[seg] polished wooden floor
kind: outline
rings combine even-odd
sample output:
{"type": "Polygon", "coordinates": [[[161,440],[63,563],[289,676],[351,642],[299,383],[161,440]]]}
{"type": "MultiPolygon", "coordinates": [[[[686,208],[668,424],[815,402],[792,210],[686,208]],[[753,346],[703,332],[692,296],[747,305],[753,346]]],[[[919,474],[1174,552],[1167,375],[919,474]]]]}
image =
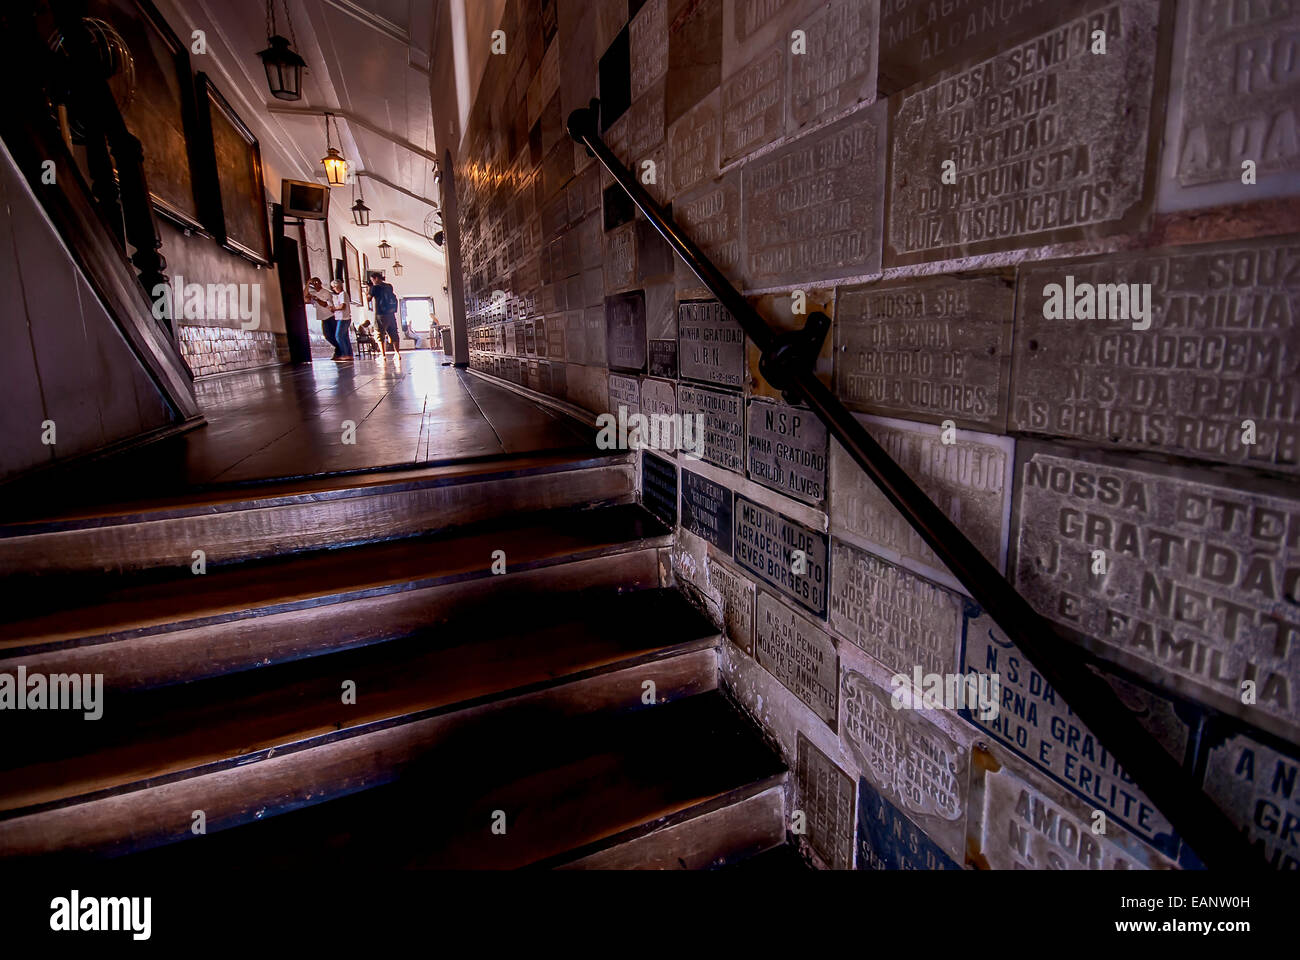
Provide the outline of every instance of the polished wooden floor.
{"type": "Polygon", "coordinates": [[[5,519],[44,514],[56,502],[62,510],[75,503],[147,498],[220,485],[544,452],[592,448],[594,433],[579,423],[448,364],[441,352],[406,351],[398,358],[360,358],[344,365],[321,359],[307,365],[282,365],[197,382],[195,390],[207,424],[181,435],[49,476],[5,501],[5,519]]]}
{"type": "Polygon", "coordinates": [[[442,461],[504,453],[522,453],[585,444],[589,439],[574,423],[511,392],[451,366],[442,366],[444,354],[427,351],[406,351],[398,358],[360,358],[344,365],[325,360],[299,366],[279,366],[197,383],[198,399],[209,424],[181,438],[191,483],[227,482],[442,461]],[[355,443],[344,442],[345,423],[355,423],[355,443]]]}

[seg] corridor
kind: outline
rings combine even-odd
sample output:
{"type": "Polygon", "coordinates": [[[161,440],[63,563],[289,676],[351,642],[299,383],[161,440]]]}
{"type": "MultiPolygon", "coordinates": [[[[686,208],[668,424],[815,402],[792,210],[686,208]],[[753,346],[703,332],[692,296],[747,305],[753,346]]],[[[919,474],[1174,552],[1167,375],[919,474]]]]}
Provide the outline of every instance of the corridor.
{"type": "Polygon", "coordinates": [[[409,350],[394,358],[359,357],[347,365],[320,359],[303,366],[275,366],[197,381],[194,389],[206,423],[193,430],[50,477],[35,478],[22,495],[6,498],[0,511],[7,520],[54,513],[62,516],[81,507],[180,495],[187,491],[260,481],[490,459],[519,454],[577,452],[593,448],[594,433],[573,419],[447,363],[441,351],[409,350]]]}

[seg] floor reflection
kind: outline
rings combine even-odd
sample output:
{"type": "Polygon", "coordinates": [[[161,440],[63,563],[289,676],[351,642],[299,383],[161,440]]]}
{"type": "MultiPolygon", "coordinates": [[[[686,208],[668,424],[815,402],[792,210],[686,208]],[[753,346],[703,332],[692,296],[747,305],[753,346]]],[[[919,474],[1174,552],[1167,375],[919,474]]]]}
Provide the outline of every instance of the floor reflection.
{"type": "Polygon", "coordinates": [[[27,514],[53,499],[61,503],[141,498],[211,485],[539,451],[591,447],[594,433],[566,418],[505,389],[443,363],[443,353],[406,351],[399,358],[358,358],[349,364],[320,359],[308,365],[278,366],[197,382],[195,392],[208,423],[183,435],[105,459],[78,471],[76,477],[41,484],[28,499],[14,498],[3,511],[8,516],[27,514]]]}

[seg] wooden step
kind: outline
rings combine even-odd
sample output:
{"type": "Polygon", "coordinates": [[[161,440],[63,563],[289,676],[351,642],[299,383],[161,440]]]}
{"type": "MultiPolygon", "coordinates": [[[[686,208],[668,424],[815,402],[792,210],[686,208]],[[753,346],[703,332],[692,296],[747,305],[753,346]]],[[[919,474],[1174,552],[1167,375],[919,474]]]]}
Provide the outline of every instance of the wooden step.
{"type": "Polygon", "coordinates": [[[521,723],[515,715],[502,716],[494,737],[432,751],[391,784],[221,833],[197,837],[130,859],[134,865],[185,870],[305,868],[507,869],[525,867],[695,869],[732,863],[771,848],[785,841],[785,767],[726,698],[716,691],[614,717],[582,717],[521,723]],[[492,830],[497,811],[504,813],[505,834],[492,830]]]}
{"type": "Polygon", "coordinates": [[[312,660],[129,696],[119,716],[106,716],[80,737],[68,738],[66,725],[34,738],[40,745],[0,769],[0,856],[27,856],[59,851],[115,853],[141,849],[189,836],[192,812],[203,809],[209,832],[391,782],[431,756],[462,758],[510,774],[501,738],[525,736],[536,747],[568,717],[596,714],[597,728],[611,715],[644,709],[645,682],[652,681],[659,706],[717,687],[716,630],[673,590],[650,590],[557,602],[537,615],[521,609],[495,623],[485,621],[312,660]],[[355,683],[356,703],[343,703],[343,681],[355,683]]]}
{"type": "Polygon", "coordinates": [[[0,578],[53,574],[113,572],[168,568],[189,572],[195,550],[203,550],[208,569],[232,562],[448,530],[492,518],[551,509],[629,502],[634,498],[633,467],[627,455],[600,456],[574,453],[510,458],[425,468],[224,487],[164,499],[78,508],[0,525],[0,578]]]}
{"type": "Polygon", "coordinates": [[[404,636],[451,615],[516,603],[526,604],[546,592],[619,585],[631,590],[662,585],[660,551],[668,549],[672,535],[656,518],[633,503],[588,510],[550,511],[507,526],[317,552],[160,579],[155,575],[83,578],[42,577],[13,590],[8,622],[0,623],[0,672],[57,673],[101,674],[109,698],[114,692],[199,679],[404,636]],[[492,574],[493,553],[504,551],[506,574],[492,574]]]}

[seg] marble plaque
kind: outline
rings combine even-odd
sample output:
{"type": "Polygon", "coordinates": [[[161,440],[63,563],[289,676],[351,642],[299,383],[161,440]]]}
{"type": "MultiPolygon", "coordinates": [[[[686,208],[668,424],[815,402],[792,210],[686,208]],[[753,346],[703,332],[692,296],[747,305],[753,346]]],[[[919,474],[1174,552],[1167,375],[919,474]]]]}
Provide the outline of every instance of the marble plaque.
{"type": "Polygon", "coordinates": [[[670,339],[675,341],[677,336],[676,314],[677,310],[675,285],[669,278],[656,282],[648,283],[645,287],[647,334],[650,339],[670,339]]]}
{"type": "Polygon", "coordinates": [[[683,418],[690,417],[693,424],[703,423],[703,442],[702,459],[717,466],[742,474],[744,465],[742,448],[744,436],[743,419],[743,401],[739,395],[701,388],[682,383],[677,390],[678,408],[683,418]]]}
{"type": "Polygon", "coordinates": [[[837,538],[832,538],[832,570],[829,623],[834,631],[864,651],[890,671],[911,677],[918,665],[924,674],[949,674],[956,671],[962,616],[961,598],[837,538]]]}
{"type": "Polygon", "coordinates": [[[603,307],[597,306],[584,308],[583,315],[583,325],[585,329],[587,356],[587,363],[594,366],[606,366],[606,358],[605,329],[606,325],[603,307]]]}
{"type": "Polygon", "coordinates": [[[689,4],[675,4],[670,12],[669,41],[669,61],[667,75],[666,120],[670,125],[719,85],[721,79],[723,0],[695,0],[689,4]]]}
{"type": "Polygon", "coordinates": [[[756,604],[755,659],[834,730],[836,724],[838,660],[833,642],[822,627],[787,607],[772,595],[759,590],[756,604]]]}
{"type": "Polygon", "coordinates": [[[1076,438],[1093,445],[1168,452],[1199,459],[1300,472],[1300,318],[1295,307],[1300,300],[1300,237],[1197,245],[1021,267],[1015,339],[1016,366],[1008,424],[1012,430],[1076,438]],[[1070,310],[1056,320],[1054,303],[1070,310]]]}
{"type": "Polygon", "coordinates": [[[677,515],[677,467],[670,461],[643,451],[641,460],[642,468],[642,503],[652,513],[670,527],[676,525],[677,515]]]}
{"type": "Polygon", "coordinates": [[[625,407],[628,417],[640,413],[640,397],[639,382],[636,378],[617,375],[610,373],[609,378],[609,410],[614,413],[625,407]]]}
{"type": "Polygon", "coordinates": [[[1005,42],[1038,32],[1063,22],[1088,5],[1091,0],[1018,0],[1014,4],[1001,0],[970,0],[961,4],[960,13],[929,0],[891,0],[883,5],[880,23],[879,87],[882,95],[894,93],[971,58],[979,56],[1005,42]]]}
{"type": "Polygon", "coordinates": [[[664,110],[665,84],[661,80],[633,103],[628,112],[628,140],[627,147],[628,163],[639,176],[641,172],[639,161],[664,140],[666,129],[664,110]]]}
{"type": "MultiPolygon", "coordinates": [[[[740,171],[734,171],[677,197],[673,200],[673,217],[677,224],[726,277],[734,283],[738,282],[742,256],[741,188],[740,171]]],[[[681,258],[676,258],[675,269],[679,291],[705,291],[704,287],[681,258]]]]}
{"type": "Polygon", "coordinates": [[[1017,492],[1016,586],[1043,615],[1081,634],[1092,648],[1155,681],[1263,726],[1300,732],[1300,704],[1297,688],[1300,666],[1300,609],[1295,600],[1300,569],[1300,500],[1271,496],[1214,476],[1097,456],[1088,461],[1032,447],[1022,461],[1017,492]],[[1243,682],[1254,682],[1256,703],[1243,704],[1243,682]]]}
{"type": "Polygon", "coordinates": [[[562,315],[556,314],[546,318],[545,331],[547,356],[552,360],[566,360],[565,341],[565,320],[562,315]]]}
{"type": "Polygon", "coordinates": [[[800,731],[797,736],[795,780],[796,784],[796,808],[804,813],[808,840],[812,847],[830,869],[845,870],[852,868],[854,815],[854,793],[852,779],[838,767],[800,731]]]}
{"type": "Polygon", "coordinates": [[[635,222],[629,222],[616,229],[605,234],[604,245],[604,285],[607,293],[614,293],[635,285],[637,276],[636,255],[635,222]]]}
{"type": "Polygon", "coordinates": [[[969,278],[941,277],[844,288],[837,293],[835,325],[834,390],[849,409],[939,422],[951,418],[957,426],[1003,432],[1006,427],[1015,290],[1010,276],[990,275],[969,278]]]}
{"type": "Polygon", "coordinates": [[[759,483],[800,501],[817,505],[825,499],[828,454],[826,426],[809,410],[760,399],[751,399],[748,403],[746,423],[747,472],[749,477],[759,483]]]}
{"type": "Polygon", "coordinates": [[[650,378],[644,378],[641,383],[641,410],[647,416],[659,415],[674,416],[677,412],[676,394],[674,384],[668,381],[650,378]]]}
{"type": "Polygon", "coordinates": [[[866,108],[751,161],[743,167],[743,213],[746,249],[743,272],[747,288],[764,288],[880,273],[887,114],[883,102],[866,108]]]}
{"type": "MultiPolygon", "coordinates": [[[[958,430],[954,444],[944,444],[940,427],[859,415],[857,419],[999,570],[1005,569],[1010,515],[1014,442],[1009,438],[958,430]]],[[[834,531],[851,536],[872,552],[946,586],[964,590],[928,546],[837,442],[831,444],[830,516],[834,531]]]]}
{"type": "MultiPolygon", "coordinates": [[[[964,622],[962,673],[997,676],[1002,699],[996,716],[986,718],[979,710],[962,709],[962,716],[1029,762],[1052,779],[1171,857],[1178,856],[1179,842],[1170,823],[1113,757],[1105,744],[1099,741],[993,621],[972,604],[964,622]]],[[[1159,711],[1168,716],[1175,712],[1171,702],[1160,697],[1159,711]]],[[[1183,746],[1192,733],[1186,723],[1173,716],[1182,726],[1183,746]]]]}
{"type": "Polygon", "coordinates": [[[786,104],[785,83],[787,42],[780,40],[752,62],[740,69],[723,82],[720,95],[722,122],[720,163],[728,164],[779,138],[784,132],[786,104]]]}
{"type": "Polygon", "coordinates": [[[678,304],[678,321],[679,361],[682,378],[733,388],[741,388],[745,381],[745,335],[740,325],[718,301],[694,301],[678,304]]]}
{"type": "Polygon", "coordinates": [[[604,307],[606,326],[606,351],[608,367],[612,370],[640,373],[646,369],[646,358],[645,301],[643,291],[635,291],[606,298],[604,307]]]}
{"type": "Polygon", "coordinates": [[[790,55],[790,83],[789,116],[792,131],[843,112],[860,102],[875,99],[878,46],[877,37],[880,5],[859,0],[831,0],[799,23],[806,34],[806,53],[790,55]]]}
{"type": "Polygon", "coordinates": [[[681,471],[681,525],[684,529],[714,545],[729,557],[732,553],[733,531],[733,492],[728,488],[683,467],[681,471]]]}
{"type": "Polygon", "coordinates": [[[1121,829],[1111,829],[1104,835],[1093,834],[1092,806],[1056,785],[1029,780],[1016,768],[991,761],[988,766],[976,763],[973,795],[978,797],[978,815],[970,818],[972,855],[988,870],[1104,870],[1171,869],[1174,864],[1121,829]]]}
{"type": "Polygon", "coordinates": [[[965,818],[968,800],[969,753],[924,715],[924,711],[893,708],[889,691],[877,688],[867,675],[846,667],[840,678],[840,736],[868,780],[879,793],[915,821],[952,859],[963,858],[965,818]]]}
{"type": "Polygon", "coordinates": [[[666,72],[668,63],[668,0],[647,0],[629,22],[630,74],[630,97],[635,100],[644,94],[666,72]]]}
{"type": "Polygon", "coordinates": [[[958,870],[962,868],[896,807],[882,796],[864,776],[859,781],[857,833],[857,869],[884,870],[958,870]]]}
{"type": "Polygon", "coordinates": [[[1148,150],[1153,149],[1151,129],[1159,36],[1159,0],[1121,0],[1075,18],[991,58],[957,70],[901,96],[892,127],[886,261],[891,266],[1081,238],[1139,227],[1149,205],[1148,150]],[[1094,30],[1106,31],[1107,54],[1092,53],[1094,30]],[[955,183],[944,184],[944,161],[955,161],[955,183]]]}
{"type": "Polygon", "coordinates": [[[571,310],[564,314],[564,358],[573,363],[586,363],[586,328],[582,320],[582,310],[571,310]]]}
{"type": "Polygon", "coordinates": [[[676,379],[678,374],[677,349],[678,345],[676,339],[670,340],[650,340],[648,346],[648,372],[651,376],[676,379]]]}
{"type": "Polygon", "coordinates": [[[709,584],[720,594],[721,612],[726,633],[729,639],[748,654],[753,655],[755,595],[756,587],[754,582],[710,555],[705,558],[709,584]]]}
{"type": "Polygon", "coordinates": [[[1291,871],[1300,870],[1300,783],[1300,762],[1293,747],[1285,753],[1245,733],[1237,733],[1223,738],[1209,749],[1204,785],[1205,791],[1256,847],[1271,868],[1291,871]]]}
{"type": "Polygon", "coordinates": [[[668,134],[668,196],[673,197],[717,176],[719,172],[719,95],[715,92],[704,98],[674,123],[668,134]]]}
{"type": "Polygon", "coordinates": [[[729,77],[745,66],[751,64],[777,42],[789,49],[791,42],[791,31],[797,24],[796,19],[808,6],[807,0],[724,0],[723,21],[723,75],[729,77]]]}
{"type": "Polygon", "coordinates": [[[1171,210],[1264,200],[1274,197],[1300,194],[1300,139],[1297,135],[1297,116],[1300,112],[1300,72],[1297,68],[1296,45],[1300,30],[1300,6],[1294,3],[1180,4],[1177,13],[1173,67],[1158,209],[1171,210]],[[1253,183],[1244,182],[1247,163],[1253,164],[1253,183]]]}
{"type": "Polygon", "coordinates": [[[735,499],[734,526],[735,561],[798,604],[824,620],[826,616],[826,598],[828,582],[828,543],[826,535],[803,526],[759,504],[737,495],[735,499]]]}

